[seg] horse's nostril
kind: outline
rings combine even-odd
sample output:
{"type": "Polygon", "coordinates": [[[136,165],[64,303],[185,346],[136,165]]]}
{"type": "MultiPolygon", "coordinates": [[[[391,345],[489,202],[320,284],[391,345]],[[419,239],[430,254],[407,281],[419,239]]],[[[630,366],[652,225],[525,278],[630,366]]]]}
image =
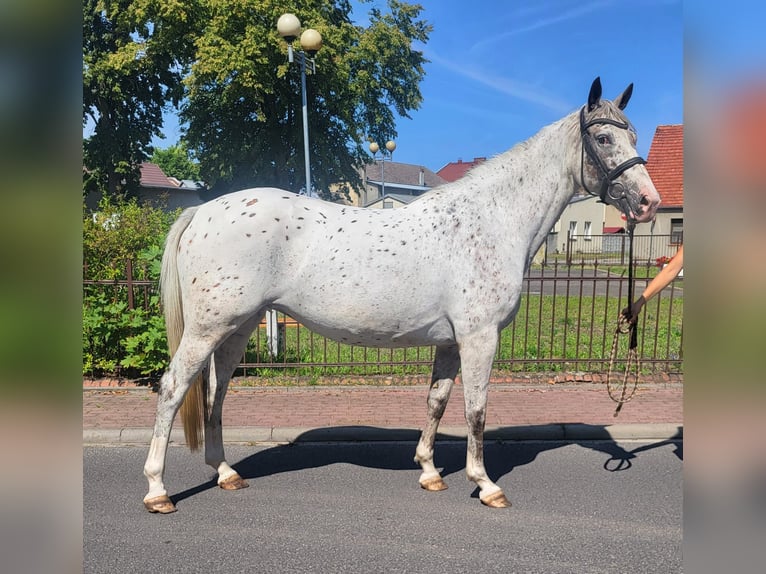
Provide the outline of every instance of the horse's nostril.
{"type": "Polygon", "coordinates": [[[649,203],[649,201],[647,197],[646,196],[642,196],[640,200],[640,204],[643,205],[648,205],[649,203]]]}

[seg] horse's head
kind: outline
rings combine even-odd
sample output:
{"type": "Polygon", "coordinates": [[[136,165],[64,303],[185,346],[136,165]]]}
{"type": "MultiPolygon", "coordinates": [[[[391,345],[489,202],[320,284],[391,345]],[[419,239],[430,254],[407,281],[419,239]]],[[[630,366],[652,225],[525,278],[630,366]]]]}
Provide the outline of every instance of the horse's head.
{"type": "Polygon", "coordinates": [[[660,203],[660,197],[644,165],[646,161],[636,154],[636,133],[623,111],[631,96],[633,88],[632,84],[613,101],[601,100],[602,89],[600,79],[596,78],[591,86],[588,102],[580,111],[580,133],[582,144],[581,166],[579,175],[580,183],[587,192],[600,197],[601,201],[610,204],[622,211],[630,221],[645,222],[653,218],[660,203]]]}

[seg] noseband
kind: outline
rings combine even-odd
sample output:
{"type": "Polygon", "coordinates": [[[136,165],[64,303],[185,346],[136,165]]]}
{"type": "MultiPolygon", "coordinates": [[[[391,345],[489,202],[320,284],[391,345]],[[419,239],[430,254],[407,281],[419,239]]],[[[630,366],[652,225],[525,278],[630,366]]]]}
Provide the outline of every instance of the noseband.
{"type": "Polygon", "coordinates": [[[615,181],[621,174],[633,166],[647,163],[640,155],[629,159],[610,170],[596,152],[588,128],[598,124],[610,124],[622,129],[629,129],[629,124],[606,118],[598,118],[585,122],[585,105],[580,112],[580,127],[582,143],[581,168],[581,181],[584,188],[590,195],[598,196],[601,202],[615,204],[629,218],[631,211],[638,214],[638,206],[637,202],[628,197],[624,185],[615,181]],[[597,194],[587,187],[584,177],[584,158],[586,154],[599,171],[601,179],[600,189],[597,194]]]}

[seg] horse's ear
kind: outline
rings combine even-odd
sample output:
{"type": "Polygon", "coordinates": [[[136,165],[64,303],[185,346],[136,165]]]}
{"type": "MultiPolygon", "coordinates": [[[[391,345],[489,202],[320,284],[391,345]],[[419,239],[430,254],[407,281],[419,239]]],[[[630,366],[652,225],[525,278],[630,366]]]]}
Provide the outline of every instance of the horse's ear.
{"type": "Polygon", "coordinates": [[[588,98],[588,111],[592,111],[595,106],[599,103],[601,96],[602,92],[602,88],[600,80],[600,77],[596,77],[592,84],[588,98]]]}
{"type": "Polygon", "coordinates": [[[633,90],[633,82],[625,90],[625,91],[616,98],[614,102],[620,110],[624,110],[628,103],[631,97],[633,90]]]}

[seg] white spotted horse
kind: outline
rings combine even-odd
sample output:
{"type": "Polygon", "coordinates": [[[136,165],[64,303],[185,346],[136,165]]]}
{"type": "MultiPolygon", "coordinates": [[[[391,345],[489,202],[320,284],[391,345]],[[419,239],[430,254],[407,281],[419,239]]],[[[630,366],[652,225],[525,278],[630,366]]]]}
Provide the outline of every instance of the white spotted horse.
{"type": "Polygon", "coordinates": [[[205,461],[217,471],[219,485],[225,489],[241,489],[248,485],[225,460],[221,424],[222,407],[227,386],[252,334],[268,308],[282,311],[320,335],[348,344],[374,347],[435,346],[427,419],[414,455],[423,470],[418,483],[428,491],[447,488],[433,462],[435,434],[459,370],[462,377],[467,427],[467,477],[479,487],[481,502],[493,508],[511,505],[501,489],[488,477],[483,460],[483,438],[489,379],[500,331],[512,321],[520,305],[523,278],[532,258],[573,195],[583,190],[620,209],[629,220],[640,222],[652,219],[661,200],[636,150],[636,133],[623,112],[632,93],[632,84],[612,102],[601,98],[601,82],[596,78],[584,106],[507,151],[475,167],[463,179],[434,188],[402,209],[378,210],[343,206],[269,187],[237,191],[183,212],[168,234],[162,264],[161,289],[172,359],[160,382],[155,428],[144,470],[150,488],[143,502],[150,512],[168,513],[176,510],[162,481],[172,421],[180,407],[188,446],[199,449],[204,434],[205,461]]]}

